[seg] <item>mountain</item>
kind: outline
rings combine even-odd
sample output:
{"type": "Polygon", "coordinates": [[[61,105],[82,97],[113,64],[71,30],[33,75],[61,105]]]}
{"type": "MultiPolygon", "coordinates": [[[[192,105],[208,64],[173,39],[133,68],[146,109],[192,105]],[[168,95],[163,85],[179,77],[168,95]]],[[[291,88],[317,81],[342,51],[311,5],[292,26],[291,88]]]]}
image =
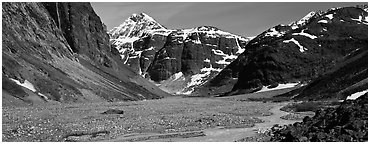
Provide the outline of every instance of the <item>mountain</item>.
{"type": "MultiPolygon", "coordinates": [[[[196,93],[203,95],[210,94],[218,94],[230,95],[254,92],[261,90],[283,87],[287,85],[293,86],[298,85],[307,85],[323,75],[333,71],[351,61],[356,61],[360,60],[362,63],[356,63],[356,67],[347,67],[341,70],[342,76],[346,75],[352,77],[344,78],[340,81],[345,81],[355,77],[353,72],[367,71],[367,61],[361,61],[367,58],[368,32],[368,15],[367,8],[351,7],[335,8],[331,9],[326,12],[311,12],[300,20],[287,25],[278,25],[267,30],[260,34],[246,45],[244,52],[214,78],[200,88],[196,89],[196,93]],[[348,55],[354,55],[354,53],[364,53],[360,56],[349,59],[348,55]]],[[[353,80],[345,86],[341,86],[341,90],[365,79],[366,75],[359,75],[356,80],[353,80]]],[[[337,80],[327,87],[335,87],[340,85],[337,80]]],[[[320,91],[326,91],[322,86],[320,91]]]]}
{"type": "Polygon", "coordinates": [[[60,102],[65,103],[78,102],[114,101],[131,100],[154,99],[163,97],[168,95],[124,65],[120,59],[118,51],[109,47],[109,38],[106,32],[104,25],[94,11],[89,3],[3,3],[2,16],[2,84],[3,106],[8,105],[41,104],[47,102],[60,102]]]}
{"type": "Polygon", "coordinates": [[[249,39],[244,37],[229,33],[212,26],[203,26],[187,29],[167,29],[145,13],[140,14],[134,14],[119,26],[112,29],[109,33],[111,41],[111,46],[119,51],[121,55],[122,61],[133,69],[139,74],[157,84],[163,90],[170,93],[179,94],[191,94],[194,88],[205,83],[216,75],[225,67],[233,61],[240,54],[244,51],[243,47],[248,43],[249,39]]]}

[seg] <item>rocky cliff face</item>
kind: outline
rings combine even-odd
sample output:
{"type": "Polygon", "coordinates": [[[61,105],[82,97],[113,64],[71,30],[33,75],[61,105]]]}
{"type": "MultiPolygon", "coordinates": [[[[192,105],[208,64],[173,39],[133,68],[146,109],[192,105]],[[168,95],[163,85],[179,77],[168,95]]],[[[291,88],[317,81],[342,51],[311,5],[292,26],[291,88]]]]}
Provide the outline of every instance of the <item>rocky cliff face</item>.
{"type": "Polygon", "coordinates": [[[118,51],[109,47],[108,36],[102,23],[91,7],[89,3],[3,3],[3,31],[2,40],[3,46],[2,50],[3,62],[3,104],[9,105],[29,103],[62,102],[110,101],[125,100],[133,100],[157,98],[167,95],[166,94],[136,74],[124,65],[119,59],[118,51]]]}
{"type": "Polygon", "coordinates": [[[147,15],[143,14],[135,14],[118,27],[114,28],[110,32],[112,46],[119,50],[123,61],[141,75],[154,82],[162,89],[170,93],[185,94],[191,94],[194,88],[203,84],[220,72],[224,67],[232,62],[240,54],[244,51],[244,46],[248,43],[249,39],[226,32],[211,26],[204,26],[188,29],[181,29],[175,30],[167,29],[158,23],[152,18],[147,15]]]}
{"type": "MultiPolygon", "coordinates": [[[[340,65],[345,57],[356,51],[367,51],[368,37],[367,33],[368,23],[367,19],[368,13],[363,8],[349,7],[339,8],[331,9],[326,12],[312,12],[300,20],[287,25],[278,25],[262,33],[248,43],[243,53],[234,61],[224,69],[212,80],[201,88],[197,90],[198,93],[205,94],[209,93],[214,94],[221,94],[226,92],[227,95],[239,94],[257,91],[263,88],[267,89],[290,83],[298,83],[305,84],[332,70],[335,66],[340,65]]],[[[367,61],[363,64],[367,67],[367,61]]]]}

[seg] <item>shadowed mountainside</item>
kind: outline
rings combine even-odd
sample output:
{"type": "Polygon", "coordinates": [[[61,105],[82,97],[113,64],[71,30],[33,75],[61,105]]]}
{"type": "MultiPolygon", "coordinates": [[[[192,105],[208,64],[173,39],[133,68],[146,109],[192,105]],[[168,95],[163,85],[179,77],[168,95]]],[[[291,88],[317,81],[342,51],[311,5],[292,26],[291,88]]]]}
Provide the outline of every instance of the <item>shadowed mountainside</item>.
{"type": "Polygon", "coordinates": [[[103,24],[100,19],[95,13],[89,3],[3,3],[3,18],[2,22],[3,30],[2,40],[3,46],[2,51],[3,61],[3,103],[18,105],[25,103],[43,103],[48,101],[69,102],[105,101],[136,100],[158,98],[169,95],[144,79],[128,68],[119,60],[119,56],[117,50],[109,48],[109,39],[103,24]]]}
{"type": "MultiPolygon", "coordinates": [[[[248,43],[243,53],[239,55],[237,59],[220,72],[217,76],[201,87],[196,90],[199,95],[231,95],[248,93],[258,91],[265,87],[269,88],[273,88],[281,84],[294,83],[306,84],[311,82],[331,71],[335,71],[339,67],[349,62],[367,58],[368,33],[367,8],[348,7],[331,9],[326,12],[312,12],[300,20],[287,25],[278,25],[262,33],[248,43]],[[357,53],[363,53],[356,57],[357,53]]],[[[367,68],[367,61],[359,63],[353,70],[342,71],[342,73],[348,72],[348,75],[358,75],[353,73],[363,71],[367,68]]],[[[360,76],[345,86],[350,86],[367,78],[368,77],[360,76]]],[[[341,85],[341,83],[333,82],[330,87],[337,87],[334,85],[341,85]]],[[[325,91],[327,89],[323,88],[321,90],[325,91]]]]}

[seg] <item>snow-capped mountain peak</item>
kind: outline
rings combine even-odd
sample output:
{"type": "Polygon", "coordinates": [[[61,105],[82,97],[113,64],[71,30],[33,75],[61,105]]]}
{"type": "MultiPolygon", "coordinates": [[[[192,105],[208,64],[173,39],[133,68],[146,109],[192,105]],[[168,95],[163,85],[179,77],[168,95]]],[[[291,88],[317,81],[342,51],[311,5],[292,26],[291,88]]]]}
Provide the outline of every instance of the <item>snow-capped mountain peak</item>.
{"type": "Polygon", "coordinates": [[[321,13],[319,12],[312,11],[310,12],[305,16],[298,21],[293,22],[290,24],[288,25],[292,27],[292,29],[296,29],[300,27],[299,26],[305,25],[310,19],[319,15],[321,13]]]}
{"type": "Polygon", "coordinates": [[[316,13],[317,12],[312,11],[309,13],[304,17],[298,21],[297,22],[296,24],[300,25],[306,22],[308,22],[306,21],[313,17],[316,13]]]}
{"type": "Polygon", "coordinates": [[[179,29],[168,29],[158,23],[151,17],[144,13],[139,14],[134,14],[122,23],[120,26],[116,27],[109,32],[111,43],[119,52],[123,61],[141,75],[157,83],[161,89],[171,93],[181,93],[188,94],[192,93],[195,87],[205,83],[235,59],[240,54],[244,52],[244,46],[249,42],[249,38],[244,37],[224,31],[216,27],[205,25],[193,28],[179,29]],[[173,88],[175,82],[179,87],[173,88]]]}
{"type": "Polygon", "coordinates": [[[137,41],[138,40],[143,36],[147,35],[149,33],[153,33],[153,31],[157,31],[157,33],[170,34],[168,33],[172,31],[169,31],[163,26],[157,22],[151,17],[144,13],[139,13],[141,14],[133,14],[121,24],[117,27],[115,27],[107,33],[110,35],[110,40],[112,44],[116,46],[116,47],[122,55],[123,53],[125,54],[121,56],[122,59],[126,59],[127,62],[128,57],[125,56],[129,51],[134,52],[133,47],[133,42],[137,41]]]}
{"type": "Polygon", "coordinates": [[[166,28],[154,20],[155,19],[151,17],[144,13],[139,13],[141,14],[133,14],[120,25],[119,26],[114,28],[108,32],[113,40],[114,39],[121,38],[119,39],[130,38],[139,37],[141,36],[149,30],[160,29],[166,29],[166,28]]]}
{"type": "Polygon", "coordinates": [[[133,15],[128,18],[136,22],[139,21],[154,22],[156,23],[157,22],[153,19],[155,18],[153,18],[148,15],[144,13],[137,14],[135,13],[133,14],[131,14],[133,15]]]}

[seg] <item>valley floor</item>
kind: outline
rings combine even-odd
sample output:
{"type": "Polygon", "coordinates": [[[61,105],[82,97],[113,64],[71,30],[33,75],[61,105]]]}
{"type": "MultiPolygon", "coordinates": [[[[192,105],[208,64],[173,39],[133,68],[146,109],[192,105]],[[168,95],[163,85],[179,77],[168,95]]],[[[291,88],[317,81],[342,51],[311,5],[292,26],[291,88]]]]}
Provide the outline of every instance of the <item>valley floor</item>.
{"type": "Polygon", "coordinates": [[[288,103],[278,103],[242,101],[238,101],[234,99],[216,98],[194,98],[170,97],[165,99],[127,102],[76,104],[57,104],[41,106],[13,107],[3,107],[2,122],[2,140],[5,141],[236,141],[243,138],[254,136],[259,131],[270,128],[275,124],[286,124],[293,123],[297,120],[284,120],[279,117],[289,114],[279,109],[288,103]],[[110,109],[124,110],[124,114],[100,114],[110,109]]]}

